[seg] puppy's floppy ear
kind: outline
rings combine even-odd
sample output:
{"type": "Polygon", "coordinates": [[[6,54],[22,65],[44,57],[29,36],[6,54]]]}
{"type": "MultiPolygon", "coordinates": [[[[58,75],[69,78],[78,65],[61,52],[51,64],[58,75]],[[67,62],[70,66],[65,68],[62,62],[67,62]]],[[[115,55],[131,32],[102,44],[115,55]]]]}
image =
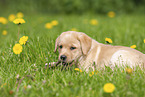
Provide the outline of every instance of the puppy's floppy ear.
{"type": "Polygon", "coordinates": [[[59,36],[55,41],[55,48],[54,52],[56,52],[58,44],[58,42],[59,36]]]}
{"type": "Polygon", "coordinates": [[[81,33],[78,37],[79,42],[80,41],[82,51],[84,55],[88,55],[87,54],[91,47],[92,43],[92,39],[90,37],[83,33],[81,33]]]}

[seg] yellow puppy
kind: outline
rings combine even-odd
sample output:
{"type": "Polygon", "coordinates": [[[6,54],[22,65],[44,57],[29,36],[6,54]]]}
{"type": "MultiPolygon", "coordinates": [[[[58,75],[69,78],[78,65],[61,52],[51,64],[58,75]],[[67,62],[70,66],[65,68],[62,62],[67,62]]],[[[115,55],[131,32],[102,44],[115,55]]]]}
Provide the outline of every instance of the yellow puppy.
{"type": "Polygon", "coordinates": [[[81,32],[69,31],[65,32],[64,32],[56,39],[55,48],[55,53],[58,47],[59,55],[59,62],[62,62],[63,65],[70,65],[74,64],[81,69],[85,69],[87,72],[91,67],[94,71],[94,69],[100,67],[104,67],[104,65],[114,68],[116,64],[119,67],[128,65],[126,66],[134,67],[138,65],[141,67],[145,67],[145,54],[142,53],[134,49],[128,47],[120,46],[115,46],[107,45],[100,43],[99,43],[85,34],[81,32]]]}

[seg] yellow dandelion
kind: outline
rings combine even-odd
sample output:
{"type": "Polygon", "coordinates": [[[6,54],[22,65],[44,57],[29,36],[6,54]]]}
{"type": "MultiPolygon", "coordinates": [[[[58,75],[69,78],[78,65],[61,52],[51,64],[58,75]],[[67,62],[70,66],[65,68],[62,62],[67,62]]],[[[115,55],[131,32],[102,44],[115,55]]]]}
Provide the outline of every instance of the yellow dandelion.
{"type": "Polygon", "coordinates": [[[103,88],[104,92],[108,93],[112,93],[115,89],[115,88],[114,84],[110,83],[106,83],[103,88]]]}
{"type": "Polygon", "coordinates": [[[97,25],[98,23],[99,22],[95,19],[92,19],[90,22],[91,25],[97,25]]]}
{"type": "Polygon", "coordinates": [[[28,39],[28,36],[24,36],[20,38],[19,42],[22,46],[24,44],[25,45],[28,39]]]}
{"type": "Polygon", "coordinates": [[[17,18],[23,18],[24,16],[22,12],[18,12],[17,14],[17,18]]]}
{"type": "Polygon", "coordinates": [[[20,24],[22,24],[26,22],[24,21],[26,20],[22,19],[18,18],[20,19],[16,19],[12,22],[19,25],[20,24]]]}
{"type": "Polygon", "coordinates": [[[99,73],[97,71],[93,71],[89,74],[90,78],[92,75],[99,73]]]}
{"type": "Polygon", "coordinates": [[[54,26],[58,25],[58,21],[56,20],[54,20],[50,23],[54,26]]]}
{"type": "Polygon", "coordinates": [[[15,44],[13,48],[13,52],[16,54],[20,54],[22,51],[22,46],[19,44],[15,44]]]}
{"type": "Polygon", "coordinates": [[[7,31],[5,30],[3,30],[2,33],[2,35],[7,35],[7,31]]]}
{"type": "Polygon", "coordinates": [[[94,75],[94,71],[92,71],[92,75],[94,75]]]}
{"type": "Polygon", "coordinates": [[[4,85],[1,85],[1,89],[3,86],[4,85]]]}
{"type": "Polygon", "coordinates": [[[8,24],[6,23],[8,22],[6,18],[2,17],[0,17],[0,23],[4,24],[8,24]]]}
{"type": "Polygon", "coordinates": [[[126,73],[131,74],[132,74],[133,70],[134,69],[128,68],[124,69],[126,70],[126,73]]]}
{"type": "Polygon", "coordinates": [[[107,44],[113,43],[111,39],[109,38],[105,38],[106,43],[109,43],[107,44]]]}
{"type": "Polygon", "coordinates": [[[50,29],[54,26],[50,23],[46,23],[45,26],[45,28],[50,29]]]}
{"type": "Polygon", "coordinates": [[[77,71],[81,70],[78,68],[73,69],[76,71],[77,71]]]}
{"type": "Polygon", "coordinates": [[[136,45],[132,45],[132,46],[129,47],[131,48],[136,48],[136,45]]]}
{"type": "Polygon", "coordinates": [[[98,71],[95,71],[95,74],[98,74],[98,71]]]}
{"type": "Polygon", "coordinates": [[[10,22],[11,21],[12,23],[12,20],[13,22],[16,16],[14,14],[10,14],[8,18],[10,22]]]}
{"type": "Polygon", "coordinates": [[[82,72],[82,70],[79,71],[82,72]]]}
{"type": "Polygon", "coordinates": [[[111,11],[109,13],[108,11],[108,16],[111,18],[115,17],[115,12],[111,11]]]}
{"type": "Polygon", "coordinates": [[[1,85],[1,88],[7,84],[5,83],[1,85]]]}
{"type": "Polygon", "coordinates": [[[92,77],[92,74],[89,74],[90,77],[92,77]]]}
{"type": "Polygon", "coordinates": [[[71,31],[79,31],[75,28],[72,28],[71,31]]]}
{"type": "Polygon", "coordinates": [[[73,69],[76,71],[82,72],[82,70],[78,68],[73,69]]]}
{"type": "Polygon", "coordinates": [[[145,44],[145,40],[144,38],[144,42],[145,44]]]}
{"type": "Polygon", "coordinates": [[[96,70],[92,71],[92,74],[97,74],[98,72],[99,71],[94,71],[96,70]]]}

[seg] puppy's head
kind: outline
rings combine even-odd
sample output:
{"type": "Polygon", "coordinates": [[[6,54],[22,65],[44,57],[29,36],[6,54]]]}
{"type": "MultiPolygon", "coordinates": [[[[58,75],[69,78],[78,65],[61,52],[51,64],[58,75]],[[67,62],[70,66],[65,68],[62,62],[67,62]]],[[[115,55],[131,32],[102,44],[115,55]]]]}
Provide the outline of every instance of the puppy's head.
{"type": "Polygon", "coordinates": [[[64,65],[69,64],[73,64],[71,63],[76,62],[79,57],[83,55],[87,55],[89,50],[90,50],[91,46],[92,40],[90,37],[83,33],[79,32],[71,31],[67,31],[69,32],[64,32],[56,39],[55,46],[55,53],[58,48],[59,54],[59,61],[61,61],[64,65]]]}

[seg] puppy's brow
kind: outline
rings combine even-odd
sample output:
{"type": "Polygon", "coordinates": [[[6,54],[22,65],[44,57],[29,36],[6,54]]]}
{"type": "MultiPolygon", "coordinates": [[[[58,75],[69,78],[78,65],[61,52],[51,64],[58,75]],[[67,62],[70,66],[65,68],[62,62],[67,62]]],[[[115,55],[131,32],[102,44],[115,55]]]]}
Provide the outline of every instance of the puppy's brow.
{"type": "Polygon", "coordinates": [[[73,46],[76,47],[78,46],[76,44],[72,44],[71,47],[73,46]]]}

